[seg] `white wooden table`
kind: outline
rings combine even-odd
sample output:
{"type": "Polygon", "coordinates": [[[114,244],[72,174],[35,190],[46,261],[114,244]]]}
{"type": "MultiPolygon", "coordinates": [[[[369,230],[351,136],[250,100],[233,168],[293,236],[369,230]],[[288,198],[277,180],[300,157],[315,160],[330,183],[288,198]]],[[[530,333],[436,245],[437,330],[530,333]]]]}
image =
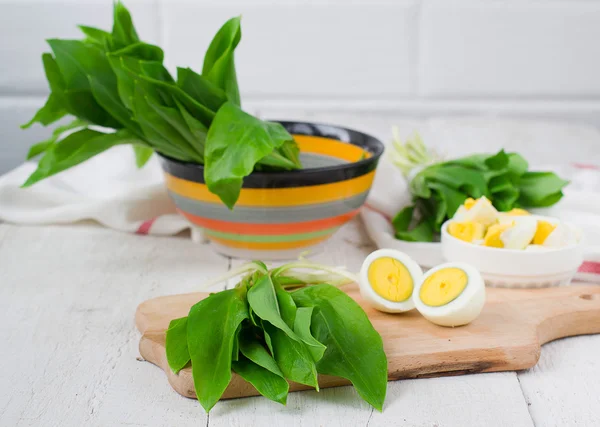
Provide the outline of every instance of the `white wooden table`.
{"type": "MultiPolygon", "coordinates": [[[[88,225],[41,227],[28,227],[0,224],[0,426],[238,426],[423,426],[436,427],[501,426],[600,426],[600,335],[569,338],[544,345],[538,366],[527,371],[390,382],[383,414],[373,410],[349,387],[290,394],[286,408],[261,397],[220,402],[207,417],[197,401],[183,398],[171,389],[162,370],[138,358],[138,335],[133,322],[134,309],[142,301],[156,296],[195,291],[203,282],[241,263],[214,253],[208,245],[192,243],[187,236],[164,238],[130,235],[88,225]]],[[[261,110],[261,116],[311,120],[347,125],[388,139],[390,126],[398,123],[404,135],[418,128],[427,144],[454,155],[497,149],[517,150],[535,163],[584,162],[600,164],[600,133],[596,128],[553,123],[542,124],[491,119],[449,119],[413,120],[382,115],[311,114],[261,110]]],[[[327,243],[325,251],[314,257],[316,261],[358,269],[366,255],[374,249],[357,219],[347,225],[327,243]]]]}
{"type": "MultiPolygon", "coordinates": [[[[600,426],[600,335],[563,339],[544,346],[539,364],[529,371],[390,382],[383,414],[374,411],[349,387],[290,394],[286,408],[261,397],[219,402],[208,417],[196,401],[184,398],[171,389],[160,369],[140,359],[137,347],[139,338],[133,322],[134,309],[143,300],[161,295],[194,291],[205,280],[223,273],[241,262],[215,254],[208,245],[192,243],[186,236],[167,238],[129,235],[91,226],[26,227],[0,224],[0,339],[2,343],[0,386],[0,426],[199,426],[266,426],[439,426],[600,426]]],[[[372,248],[359,221],[355,219],[328,242],[325,251],[315,256],[316,261],[357,268],[372,248]]]]}

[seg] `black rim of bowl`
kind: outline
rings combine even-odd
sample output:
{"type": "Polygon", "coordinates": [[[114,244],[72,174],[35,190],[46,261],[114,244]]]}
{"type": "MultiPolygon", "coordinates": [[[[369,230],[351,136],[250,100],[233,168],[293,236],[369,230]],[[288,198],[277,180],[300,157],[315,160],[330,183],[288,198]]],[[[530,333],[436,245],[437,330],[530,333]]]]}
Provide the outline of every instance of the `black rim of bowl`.
{"type": "MultiPolygon", "coordinates": [[[[384,144],[378,139],[362,132],[340,126],[309,122],[287,121],[275,121],[282,124],[291,134],[314,136],[332,139],[358,146],[372,155],[362,160],[337,165],[289,171],[265,172],[254,172],[244,179],[243,188],[281,188],[324,184],[337,182],[359,177],[374,170],[384,150],[384,144]]],[[[157,153],[166,172],[176,177],[190,181],[204,183],[204,166],[199,164],[185,162],[157,153]]]]}

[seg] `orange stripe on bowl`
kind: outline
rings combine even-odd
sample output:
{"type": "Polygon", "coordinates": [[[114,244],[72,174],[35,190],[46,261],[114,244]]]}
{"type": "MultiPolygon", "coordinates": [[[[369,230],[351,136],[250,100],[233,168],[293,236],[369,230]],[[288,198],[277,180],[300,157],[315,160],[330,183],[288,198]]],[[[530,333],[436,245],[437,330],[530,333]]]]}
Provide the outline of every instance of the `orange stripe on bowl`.
{"type": "Polygon", "coordinates": [[[331,237],[331,235],[310,239],[288,242],[245,242],[213,237],[209,237],[209,239],[226,246],[244,249],[264,250],[293,249],[313,245],[323,241],[331,237]]]}
{"type": "Polygon", "coordinates": [[[351,162],[359,161],[362,157],[367,158],[371,156],[371,154],[359,146],[344,142],[328,138],[305,135],[300,135],[294,134],[293,136],[299,147],[301,152],[305,152],[325,155],[345,160],[351,162]]]}
{"type": "Polygon", "coordinates": [[[282,224],[256,224],[250,223],[222,221],[204,218],[177,209],[179,213],[183,215],[191,222],[207,229],[231,233],[245,234],[276,235],[295,234],[316,231],[342,225],[355,216],[359,211],[359,209],[334,217],[318,220],[302,222],[282,224]]]}
{"type": "MultiPolygon", "coordinates": [[[[370,188],[374,177],[375,170],[364,175],[348,180],[333,183],[300,187],[280,188],[242,188],[236,206],[262,207],[295,206],[324,203],[348,198],[366,191],[370,188]]],[[[210,192],[206,185],[179,178],[164,172],[167,189],[181,196],[200,201],[210,203],[223,204],[218,196],[210,192]]]]}

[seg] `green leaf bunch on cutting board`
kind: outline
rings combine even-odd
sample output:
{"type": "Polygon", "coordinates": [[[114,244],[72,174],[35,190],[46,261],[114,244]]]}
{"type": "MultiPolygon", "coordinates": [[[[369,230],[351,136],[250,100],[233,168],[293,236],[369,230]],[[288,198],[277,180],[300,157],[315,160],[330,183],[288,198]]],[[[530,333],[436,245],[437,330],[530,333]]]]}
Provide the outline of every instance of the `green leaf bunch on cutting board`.
{"type": "Polygon", "coordinates": [[[424,145],[418,133],[403,143],[396,134],[389,154],[391,160],[409,180],[409,189],[414,203],[402,209],[392,220],[397,239],[415,242],[432,242],[440,229],[442,224],[453,216],[467,198],[477,199],[485,195],[499,211],[505,212],[515,208],[541,208],[548,207],[558,202],[563,196],[562,189],[569,183],[552,172],[544,172],[530,171],[528,163],[519,153],[506,153],[503,149],[495,154],[475,154],[454,160],[442,161],[424,145]]]}
{"type": "Polygon", "coordinates": [[[187,317],[172,320],[166,333],[166,355],[170,367],[175,374],[190,364],[197,398],[207,412],[218,402],[230,382],[234,372],[251,384],[261,395],[285,405],[291,381],[319,389],[318,374],[342,377],[350,381],[364,400],[381,412],[387,389],[387,359],[383,349],[382,339],[360,306],[337,286],[355,281],[355,277],[344,271],[306,262],[291,263],[269,270],[263,262],[251,262],[214,283],[245,273],[243,279],[232,289],[214,293],[192,306],[187,317]],[[307,274],[306,269],[326,272],[319,274],[307,274]]]}
{"type": "Polygon", "coordinates": [[[178,67],[175,79],[163,65],[164,53],[159,47],[141,41],[134,27],[130,13],[120,1],[114,4],[114,21],[112,32],[85,26],[79,27],[84,37],[79,40],[48,39],[51,52],[42,54],[42,61],[51,92],[45,104],[23,128],[27,128],[36,123],[48,126],[67,116],[73,118],[70,123],[57,127],[50,138],[31,147],[27,159],[42,155],[38,167],[25,183],[25,187],[77,165],[114,146],[128,144],[133,146],[137,167],[142,167],[155,151],[176,160],[203,165],[205,181],[210,191],[216,194],[231,210],[237,201],[244,177],[256,170],[291,170],[301,168],[297,144],[281,124],[260,120],[242,110],[233,54],[241,39],[240,17],[228,20],[215,35],[206,52],[201,74],[184,67],[178,67]]]}

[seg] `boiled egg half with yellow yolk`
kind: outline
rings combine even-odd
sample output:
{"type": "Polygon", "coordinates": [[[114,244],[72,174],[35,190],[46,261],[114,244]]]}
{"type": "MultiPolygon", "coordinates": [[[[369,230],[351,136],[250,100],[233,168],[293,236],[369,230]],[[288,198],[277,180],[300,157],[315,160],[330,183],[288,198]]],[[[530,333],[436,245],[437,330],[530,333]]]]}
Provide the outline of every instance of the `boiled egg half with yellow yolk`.
{"type": "Polygon", "coordinates": [[[418,311],[431,322],[438,325],[451,327],[465,325],[474,320],[481,312],[485,303],[485,284],[478,270],[469,264],[461,263],[445,263],[430,270],[423,276],[423,280],[416,287],[413,293],[413,300],[418,311]]]}
{"type": "Polygon", "coordinates": [[[390,313],[399,313],[414,309],[413,291],[422,279],[422,269],[412,258],[400,251],[389,249],[380,249],[367,256],[361,268],[359,282],[361,296],[377,310],[390,313]]]}

